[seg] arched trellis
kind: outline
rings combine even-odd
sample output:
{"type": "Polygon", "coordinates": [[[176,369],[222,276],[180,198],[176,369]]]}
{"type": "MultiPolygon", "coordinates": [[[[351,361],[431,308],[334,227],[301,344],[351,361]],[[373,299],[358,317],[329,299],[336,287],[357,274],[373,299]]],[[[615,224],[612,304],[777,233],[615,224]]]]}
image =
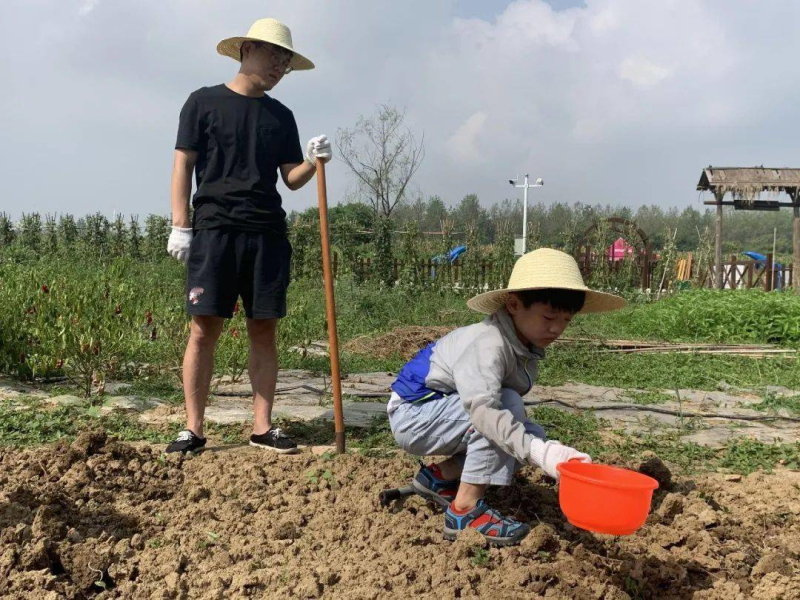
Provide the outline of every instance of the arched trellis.
{"type": "Polygon", "coordinates": [[[633,258],[637,266],[641,288],[646,289],[650,287],[654,261],[651,243],[644,231],[633,221],[620,217],[608,217],[595,220],[578,238],[575,250],[575,255],[584,277],[588,279],[591,275],[594,267],[599,260],[609,260],[604,253],[599,256],[592,243],[592,238],[605,228],[605,232],[613,236],[623,237],[634,248],[635,253],[633,258]]]}

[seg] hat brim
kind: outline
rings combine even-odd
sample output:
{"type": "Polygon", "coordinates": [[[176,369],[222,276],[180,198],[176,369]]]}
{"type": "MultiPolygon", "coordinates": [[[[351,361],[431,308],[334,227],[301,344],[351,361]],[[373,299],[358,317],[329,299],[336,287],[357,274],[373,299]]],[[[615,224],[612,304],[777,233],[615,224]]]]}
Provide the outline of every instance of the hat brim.
{"type": "Polygon", "coordinates": [[[293,57],[289,64],[292,70],[310,70],[316,68],[313,62],[292,48],[280,43],[276,42],[243,36],[239,36],[225,39],[219,42],[216,49],[219,54],[229,57],[240,63],[240,53],[242,42],[249,41],[263,43],[269,43],[286,49],[293,53],[293,57]]]}
{"type": "Polygon", "coordinates": [[[482,293],[470,298],[467,302],[467,306],[471,309],[484,314],[492,314],[504,305],[509,293],[529,290],[552,289],[559,289],[585,292],[586,296],[583,308],[578,313],[596,313],[613,311],[624,307],[627,303],[624,299],[617,295],[596,291],[586,288],[546,286],[548,287],[532,287],[496,290],[482,293]]]}

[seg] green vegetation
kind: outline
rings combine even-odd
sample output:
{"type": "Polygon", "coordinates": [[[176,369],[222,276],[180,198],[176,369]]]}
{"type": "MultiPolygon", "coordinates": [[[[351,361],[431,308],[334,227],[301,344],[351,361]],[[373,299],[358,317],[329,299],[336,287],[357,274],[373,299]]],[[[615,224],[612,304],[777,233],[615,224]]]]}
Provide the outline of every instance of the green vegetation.
{"type": "MultiPolygon", "coordinates": [[[[0,219],[0,375],[32,382],[52,393],[81,393],[89,399],[84,405],[51,407],[33,401],[21,406],[0,400],[0,445],[30,445],[72,439],[82,429],[99,426],[120,439],[165,443],[174,436],[180,425],[144,426],[122,411],[105,415],[100,409],[104,382],[111,380],[130,383],[124,394],[159,397],[177,405],[183,398],[177,386],[189,324],[184,305],[184,266],[162,254],[165,241],[162,220],[149,219],[142,235],[137,228],[89,216],[81,225],[68,219],[40,223],[30,215],[16,232],[0,219]]],[[[632,300],[630,307],[615,314],[579,316],[566,335],[597,340],[619,338],[679,342],[771,343],[786,347],[800,346],[800,298],[790,294],[738,291],[685,290],[657,301],[628,287],[621,292],[632,300]]],[[[628,394],[635,404],[660,404],[673,398],[662,390],[689,388],[713,390],[725,386],[760,389],[778,385],[800,390],[800,372],[795,358],[749,358],[723,355],[599,353],[592,343],[554,345],[541,365],[539,383],[554,386],[571,381],[639,390],[628,394]]],[[[336,285],[337,319],[340,346],[357,336],[380,336],[408,326],[463,326],[483,318],[467,309],[464,302],[475,290],[454,285],[453,269],[439,265],[435,276],[400,265],[403,284],[391,287],[368,279],[352,265],[375,250],[362,230],[370,224],[359,211],[342,207],[333,245],[340,269],[336,285]]],[[[573,415],[550,407],[536,407],[534,417],[556,438],[585,449],[601,460],[632,461],[650,451],[684,470],[720,468],[743,473],[779,465],[798,467],[800,445],[736,441],[719,451],[682,441],[679,434],[692,426],[690,421],[673,433],[632,436],[608,431],[608,425],[590,414],[573,415]]],[[[295,278],[289,291],[288,314],[280,325],[279,350],[282,367],[328,372],[329,360],[296,351],[327,337],[324,300],[319,274],[316,222],[311,214],[298,217],[291,234],[296,245],[295,278]]],[[[495,284],[501,285],[511,267],[510,229],[499,220],[492,236],[477,226],[469,230],[473,241],[493,241],[462,264],[461,281],[477,281],[478,258],[493,260],[495,284]]],[[[215,373],[237,379],[246,369],[248,343],[242,310],[227,322],[218,347],[215,373]]],[[[399,258],[415,259],[442,252],[456,243],[458,221],[443,223],[444,235],[435,242],[425,242],[408,221],[405,236],[392,247],[399,258]]],[[[366,429],[347,429],[348,447],[372,454],[387,452],[395,446],[385,421],[366,429]]],[[[399,352],[387,357],[343,352],[342,372],[396,371],[405,361],[399,352]]],[[[278,423],[303,444],[331,444],[330,422],[283,421],[278,423]]],[[[767,395],[755,409],[800,414],[800,397],[767,395]]],[[[232,445],[246,441],[248,425],[208,426],[209,433],[232,445]]],[[[545,244],[552,233],[542,227],[533,231],[545,244]]],[[[481,216],[474,203],[464,205],[464,215],[481,216]]]]}
{"type": "MultiPolygon", "coordinates": [[[[170,442],[182,427],[180,423],[160,425],[144,425],[136,419],[136,415],[118,411],[103,414],[94,406],[50,406],[38,401],[29,401],[23,404],[0,399],[0,446],[27,446],[62,441],[71,441],[83,430],[94,427],[102,428],[110,435],[124,441],[147,441],[160,444],[170,442]]],[[[382,421],[377,421],[368,428],[346,427],[348,447],[365,451],[383,450],[394,447],[394,441],[386,423],[382,421]]],[[[279,418],[274,422],[300,443],[310,445],[326,445],[331,443],[331,423],[323,420],[301,421],[279,418]]],[[[235,444],[244,443],[249,435],[252,423],[219,425],[210,422],[205,425],[207,434],[221,439],[224,444],[235,444]]]]}
{"type": "MultiPolygon", "coordinates": [[[[0,373],[23,379],[66,376],[68,385],[88,396],[99,388],[99,382],[110,379],[129,381],[136,387],[131,393],[178,399],[173,386],[177,383],[189,324],[184,307],[183,266],[170,259],[153,262],[87,259],[81,263],[44,260],[28,262],[0,261],[0,373]]],[[[701,290],[677,293],[658,302],[638,303],[619,313],[581,316],[566,334],[579,337],[719,341],[779,342],[790,346],[800,340],[800,298],[782,293],[701,290]]],[[[540,383],[553,386],[568,381],[650,390],[684,388],[715,389],[722,383],[738,387],[765,387],[773,384],[800,389],[800,374],[796,359],[778,358],[753,359],[726,355],[597,353],[590,344],[566,344],[553,347],[541,366],[540,383]]],[[[471,291],[429,287],[399,287],[387,289],[346,276],[337,280],[336,291],[338,333],[342,345],[356,336],[378,336],[404,326],[459,326],[475,322],[482,317],[466,309],[465,302],[471,291]]],[[[328,360],[291,350],[327,338],[323,292],[319,280],[305,279],[294,282],[290,288],[288,316],[280,323],[279,351],[283,367],[327,371],[328,360]]],[[[247,346],[245,317],[240,310],[227,322],[218,347],[216,373],[239,378],[246,366],[247,346]]],[[[346,353],[342,357],[343,372],[394,371],[403,364],[401,355],[384,358],[346,353]]]]}
{"type": "MultiPolygon", "coordinates": [[[[617,431],[610,431],[608,422],[589,412],[573,414],[552,407],[540,406],[531,411],[531,418],[544,426],[550,437],[580,448],[589,453],[598,461],[636,466],[637,461],[654,453],[682,473],[720,469],[746,474],[761,469],[767,470],[777,467],[800,468],[800,444],[769,444],[747,439],[736,439],[722,449],[713,449],[680,439],[680,434],[690,430],[690,425],[664,433],[647,433],[632,435],[617,431]]],[[[118,411],[104,416],[89,408],[73,406],[47,407],[37,402],[21,406],[0,400],[0,445],[25,446],[62,441],[70,441],[86,428],[103,427],[109,435],[125,441],[146,441],[163,444],[174,438],[181,425],[144,426],[132,416],[118,411]]],[[[377,419],[370,428],[346,427],[348,449],[372,456],[384,456],[394,451],[396,446],[386,421],[377,419]]],[[[301,444],[324,445],[332,443],[331,424],[325,421],[296,421],[283,419],[276,422],[301,444]]],[[[241,444],[246,440],[251,424],[216,425],[209,422],[206,434],[219,438],[226,444],[241,444]]],[[[335,455],[325,454],[322,460],[335,460],[335,455]]],[[[327,478],[324,470],[313,476],[327,478]]]]}
{"type": "Polygon", "coordinates": [[[34,402],[21,406],[0,400],[0,445],[26,446],[65,440],[70,441],[81,431],[89,427],[103,427],[109,434],[126,441],[143,440],[160,443],[165,443],[173,438],[181,426],[176,425],[157,429],[144,426],[133,418],[121,412],[115,412],[102,416],[92,407],[62,406],[53,408],[34,402]]]}
{"type": "Polygon", "coordinates": [[[786,396],[780,396],[774,394],[767,394],[760,404],[751,405],[753,409],[771,412],[775,412],[782,410],[794,415],[800,415],[800,395],[786,396]]]}
{"type": "Polygon", "coordinates": [[[640,392],[633,391],[625,393],[633,403],[643,405],[661,404],[675,400],[675,396],[661,392],[655,391],[644,391],[640,392]]]}
{"type": "Polygon", "coordinates": [[[771,343],[789,346],[800,345],[800,297],[789,293],[777,293],[758,290],[717,291],[705,289],[701,290],[690,290],[672,295],[654,303],[634,305],[616,314],[581,317],[580,324],[596,335],[608,338],[643,338],[676,342],[749,343],[771,343]]]}
{"type": "Polygon", "coordinates": [[[722,386],[731,386],[741,388],[761,388],[773,385],[780,385],[795,389],[800,388],[800,372],[795,358],[779,358],[757,359],[733,356],[671,353],[647,354],[635,354],[595,353],[591,345],[558,346],[548,352],[546,360],[541,363],[539,382],[544,385],[561,385],[570,381],[582,382],[587,384],[639,389],[665,389],[688,388],[714,390],[722,386]]]}
{"type": "MultiPolygon", "coordinates": [[[[111,260],[87,259],[83,263],[50,261],[0,262],[0,372],[24,379],[65,376],[87,396],[91,393],[93,383],[107,379],[139,381],[144,376],[163,381],[164,374],[178,375],[188,332],[188,319],[184,308],[183,266],[171,259],[147,263],[126,259],[111,260]]],[[[340,339],[387,331],[406,324],[455,326],[479,319],[464,306],[465,296],[438,289],[415,290],[404,288],[387,291],[374,286],[359,286],[347,277],[337,283],[337,319],[340,339]]],[[[289,348],[327,338],[323,292],[319,281],[300,280],[290,287],[289,313],[282,322],[279,343],[283,366],[326,370],[328,360],[302,356],[289,348]]],[[[237,378],[246,368],[247,345],[246,324],[241,309],[227,322],[218,347],[216,372],[237,378]]],[[[383,361],[357,356],[344,358],[345,370],[392,369],[398,361],[383,361]]]]}
{"type": "Polygon", "coordinates": [[[491,556],[489,552],[486,548],[479,546],[474,546],[470,548],[470,563],[474,566],[481,567],[488,566],[491,559],[491,556]]]}
{"type": "Polygon", "coordinates": [[[736,473],[747,474],[760,469],[768,470],[778,466],[793,468],[800,468],[800,443],[786,444],[768,444],[743,438],[735,439],[724,448],[714,449],[691,442],[684,441],[679,437],[682,432],[678,429],[663,433],[648,433],[633,435],[615,431],[613,436],[603,435],[609,428],[608,422],[589,413],[573,414],[549,407],[537,407],[532,414],[533,419],[544,426],[550,437],[580,448],[592,455],[596,460],[613,464],[621,461],[635,467],[635,463],[643,457],[654,454],[679,470],[687,473],[717,469],[724,469],[736,473]]]}

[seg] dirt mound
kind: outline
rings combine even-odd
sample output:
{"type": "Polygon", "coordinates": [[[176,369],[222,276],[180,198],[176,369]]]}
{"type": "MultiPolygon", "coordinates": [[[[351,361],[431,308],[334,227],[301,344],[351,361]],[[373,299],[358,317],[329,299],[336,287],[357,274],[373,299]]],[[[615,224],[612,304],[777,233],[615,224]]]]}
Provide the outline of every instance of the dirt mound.
{"type": "Polygon", "coordinates": [[[178,460],[168,464],[149,448],[138,450],[126,444],[107,440],[104,432],[88,432],[79,436],[71,445],[61,444],[45,449],[18,451],[0,448],[0,578],[10,581],[10,591],[22,598],[28,592],[47,590],[69,597],[81,597],[114,586],[108,571],[133,536],[149,531],[150,525],[142,519],[141,508],[171,497],[184,478],[178,460]]]}
{"type": "Polygon", "coordinates": [[[379,505],[378,494],[383,488],[408,482],[417,467],[409,457],[373,458],[355,455],[336,457],[311,455],[279,456],[245,446],[212,448],[196,458],[161,457],[156,449],[109,442],[101,432],[83,435],[75,444],[27,450],[0,449],[0,580],[8,583],[3,597],[28,598],[34,593],[42,597],[205,598],[254,597],[356,598],[415,597],[589,598],[730,599],[800,598],[800,474],[786,471],[778,475],[755,474],[733,482],[718,474],[691,481],[673,476],[670,491],[657,491],[649,521],[634,537],[614,538],[577,530],[562,519],[554,486],[537,471],[525,468],[509,488],[492,491],[488,500],[502,510],[535,525],[532,532],[518,548],[485,548],[479,536],[467,534],[452,544],[441,539],[442,515],[416,496],[386,510],[379,505]]]}
{"type": "Polygon", "coordinates": [[[411,358],[416,352],[454,329],[454,327],[446,327],[442,326],[434,327],[410,326],[397,328],[388,333],[376,336],[359,336],[348,341],[343,347],[345,351],[356,354],[368,355],[381,358],[389,358],[398,355],[405,359],[411,358]]]}

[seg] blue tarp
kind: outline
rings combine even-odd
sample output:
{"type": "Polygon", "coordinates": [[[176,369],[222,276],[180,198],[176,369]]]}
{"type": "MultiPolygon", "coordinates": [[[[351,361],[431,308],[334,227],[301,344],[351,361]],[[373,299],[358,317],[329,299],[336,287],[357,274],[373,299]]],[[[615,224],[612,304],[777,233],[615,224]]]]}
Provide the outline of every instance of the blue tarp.
{"type": "MultiPolygon", "coordinates": [[[[756,268],[765,268],[767,259],[767,255],[752,251],[744,251],[741,253],[756,261],[756,268]]],[[[775,263],[772,269],[776,272],[775,279],[775,289],[783,289],[783,265],[780,263],[775,263]]]]}
{"type": "Polygon", "coordinates": [[[448,262],[452,264],[457,258],[467,250],[467,246],[462,245],[456,247],[451,250],[445,255],[439,255],[432,258],[433,263],[439,263],[448,262]]]}
{"type": "MultiPolygon", "coordinates": [[[[760,264],[756,265],[760,268],[763,267],[767,260],[767,256],[763,254],[757,252],[751,251],[745,251],[741,253],[754,260],[760,264]]],[[[783,265],[780,263],[775,263],[774,265],[776,270],[782,269],[783,265]]]]}

